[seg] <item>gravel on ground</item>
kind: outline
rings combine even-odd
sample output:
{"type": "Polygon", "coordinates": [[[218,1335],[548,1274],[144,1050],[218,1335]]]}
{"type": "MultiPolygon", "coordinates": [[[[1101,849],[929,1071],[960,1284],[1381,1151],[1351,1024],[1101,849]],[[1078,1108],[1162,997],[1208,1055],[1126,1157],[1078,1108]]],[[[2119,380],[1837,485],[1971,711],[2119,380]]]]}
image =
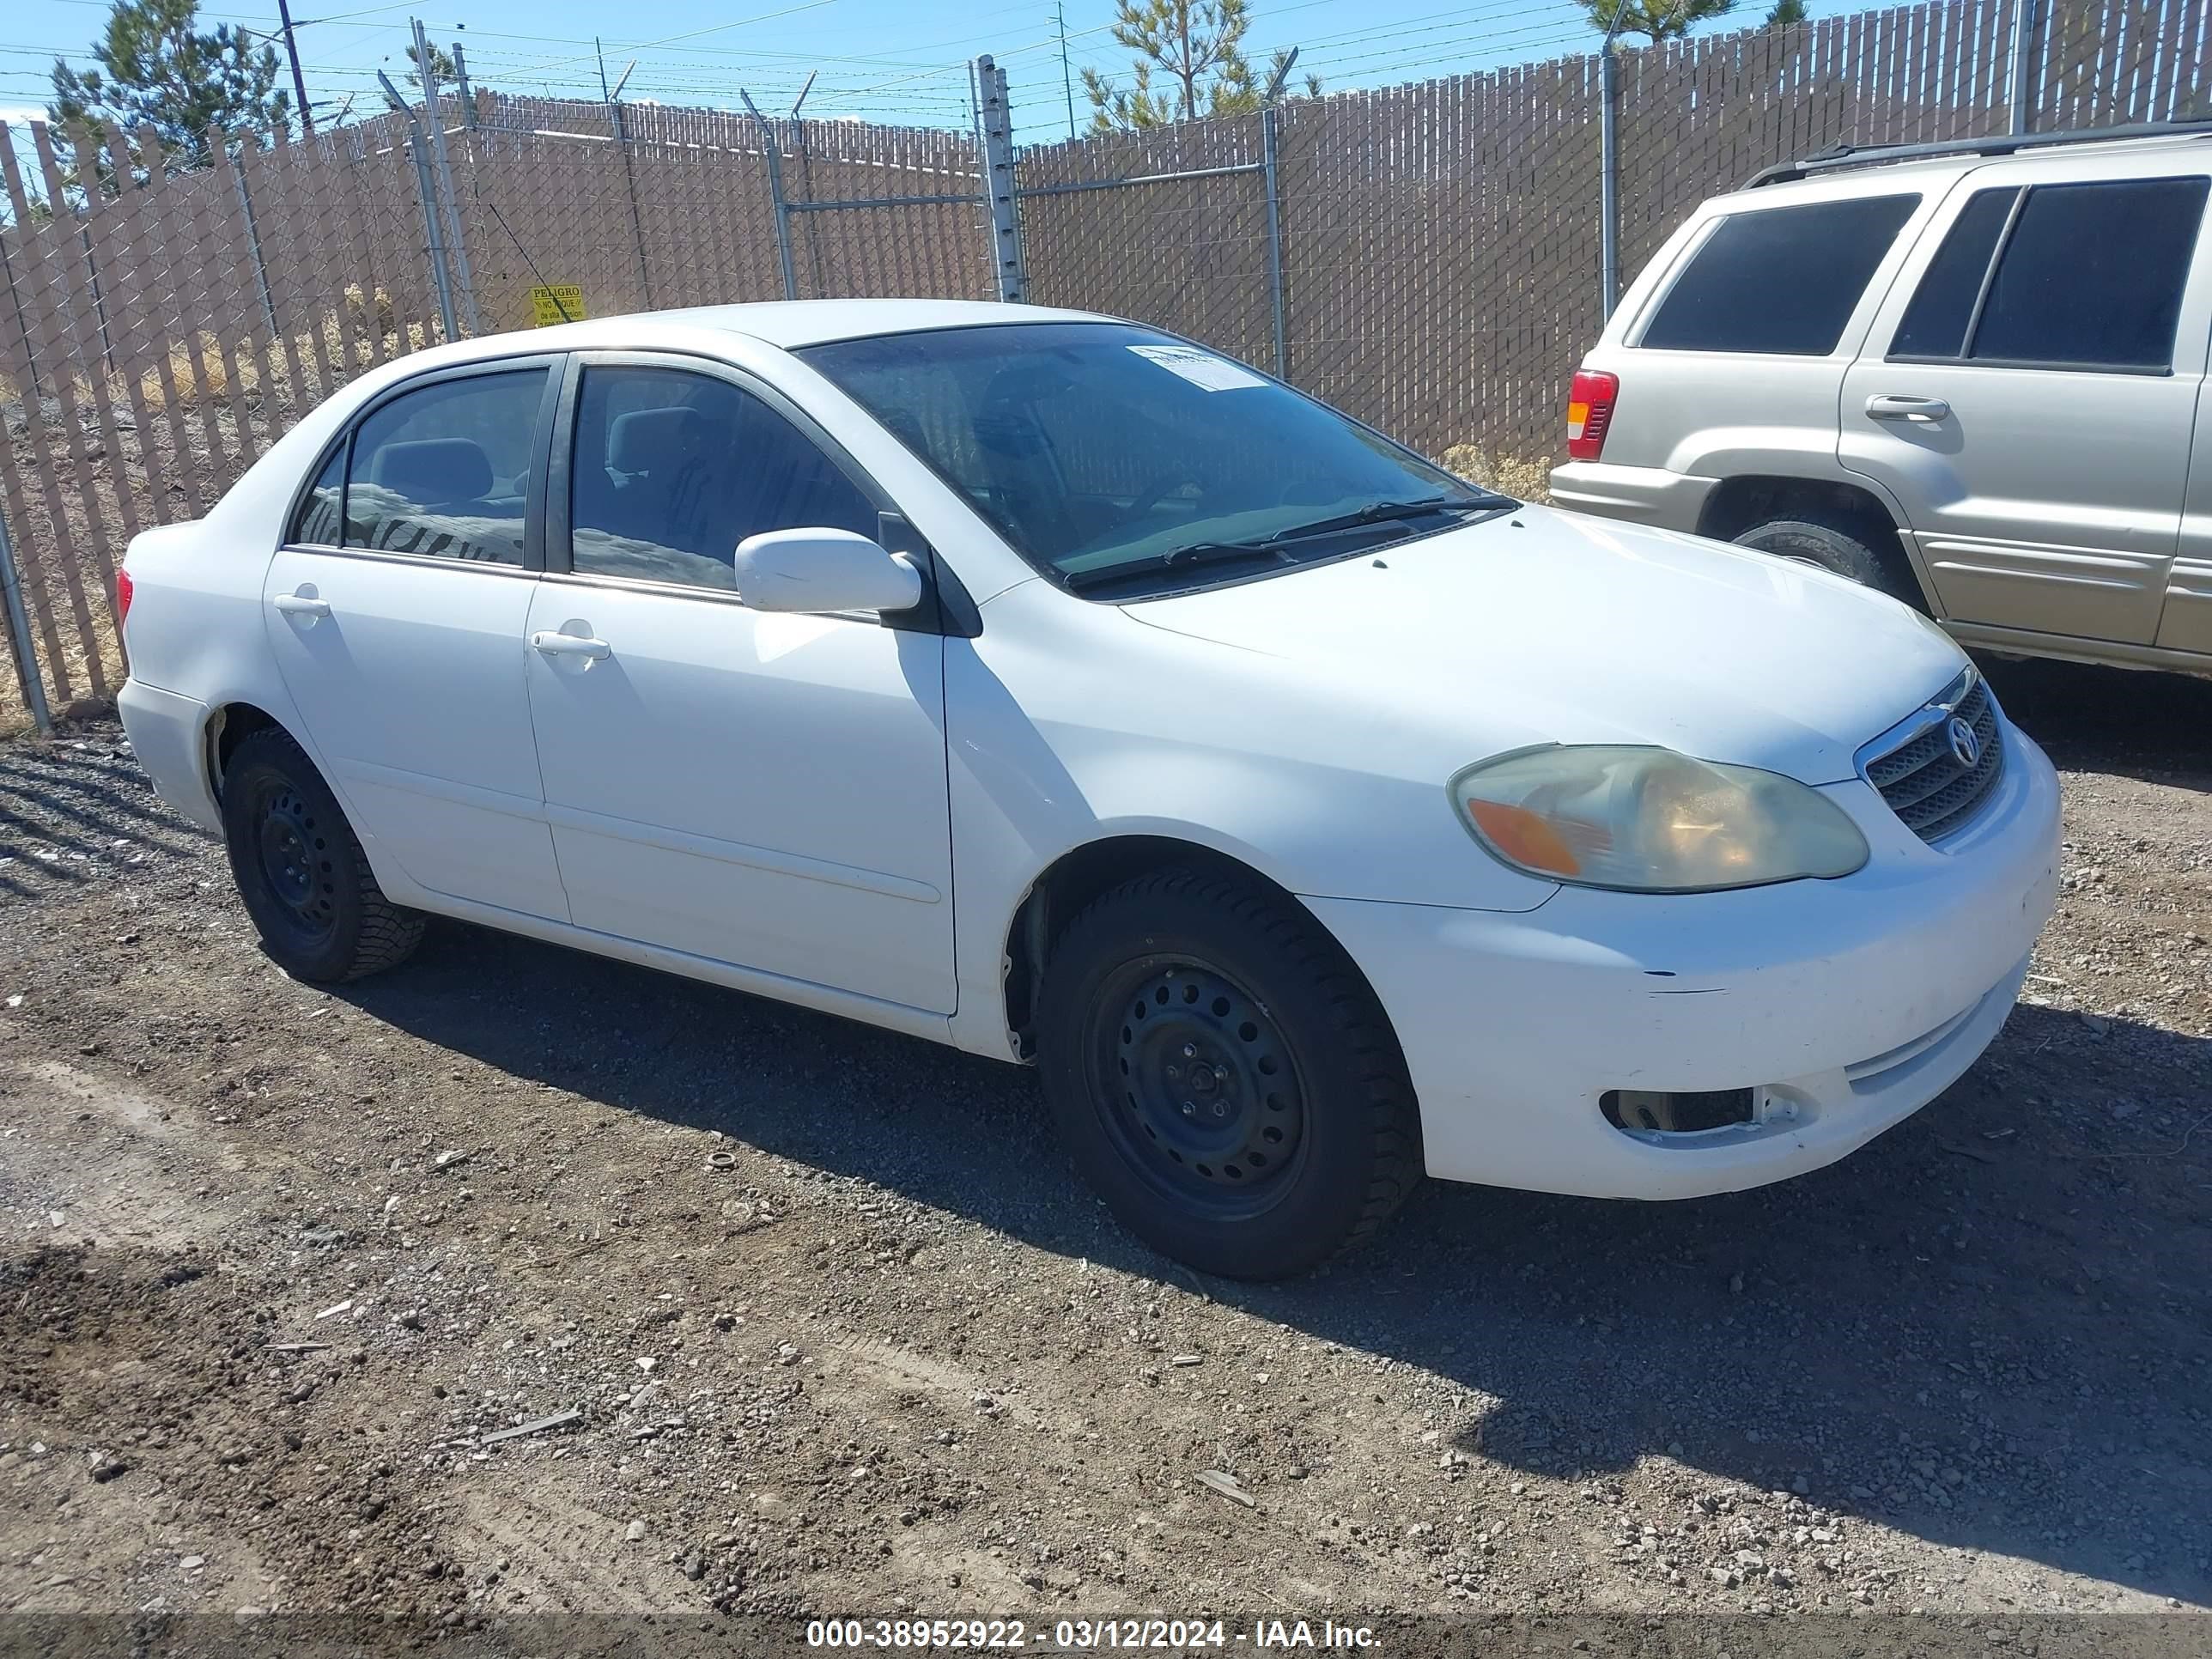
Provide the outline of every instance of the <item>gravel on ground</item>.
{"type": "MultiPolygon", "coordinates": [[[[436,923],[410,965],[333,993],[289,981],[258,951],[217,845],[155,799],[112,723],[0,748],[0,1605],[20,1613],[368,1613],[467,1626],[514,1613],[681,1614],[704,1621],[820,1613],[1057,1619],[1146,1611],[1252,1616],[1693,1614],[1774,1630],[1898,1614],[2203,1613],[2212,1581],[2212,683],[2047,665],[1996,666],[2000,695],[2061,764],[2067,804],[2064,891],[2020,1006],[1985,1060],[1936,1103],[1837,1167],[1775,1188],[1656,1206],[1430,1184],[1373,1246],[1316,1278],[1262,1288],[1199,1279],[1132,1243],[1073,1181],[1026,1072],[659,974],[456,924],[436,923]]],[[[2066,1652],[2062,1623],[2017,1650],[2066,1652]]]]}

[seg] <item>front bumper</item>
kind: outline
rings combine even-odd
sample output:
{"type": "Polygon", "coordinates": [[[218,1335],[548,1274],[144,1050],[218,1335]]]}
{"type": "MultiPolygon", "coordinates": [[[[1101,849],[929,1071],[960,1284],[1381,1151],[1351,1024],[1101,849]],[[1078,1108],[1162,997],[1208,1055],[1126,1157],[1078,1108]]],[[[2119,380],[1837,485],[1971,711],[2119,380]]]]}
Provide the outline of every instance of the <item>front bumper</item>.
{"type": "Polygon", "coordinates": [[[1918,842],[1862,780],[1825,789],[1866,831],[1874,857],[1856,876],[1698,896],[1627,895],[1566,887],[1537,909],[1517,915],[1331,899],[1305,900],[1367,975],[1398,1033],[1419,1100],[1428,1171],[1443,1178],[1566,1194],[1668,1200],[1740,1189],[1802,1174],[1842,1158],[1928,1103],[1967,1070],[2001,1030],[2025,975],[2031,945],[2054,908],[2057,886],[2058,790],[2051,766],[2034,743],[2008,726],[2007,772],[1984,812],[1940,849],[1918,842]],[[1625,1131],[1606,1120],[1600,1099],[1609,1090],[1698,1091],[1750,1088],[1758,1103],[1755,1121],[1689,1135],[1625,1131]]]}

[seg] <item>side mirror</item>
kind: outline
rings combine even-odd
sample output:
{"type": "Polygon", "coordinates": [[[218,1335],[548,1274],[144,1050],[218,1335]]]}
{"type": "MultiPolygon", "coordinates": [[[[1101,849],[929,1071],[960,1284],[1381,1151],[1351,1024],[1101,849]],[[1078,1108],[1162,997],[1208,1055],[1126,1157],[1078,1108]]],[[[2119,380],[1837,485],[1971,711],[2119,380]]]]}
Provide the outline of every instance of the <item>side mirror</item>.
{"type": "Polygon", "coordinates": [[[923,599],[923,582],[915,567],[866,537],[841,529],[822,527],[781,530],[751,536],[739,544],[734,556],[735,586],[740,600],[750,609],[767,612],[827,613],[857,611],[894,612],[912,609],[923,599]]]}

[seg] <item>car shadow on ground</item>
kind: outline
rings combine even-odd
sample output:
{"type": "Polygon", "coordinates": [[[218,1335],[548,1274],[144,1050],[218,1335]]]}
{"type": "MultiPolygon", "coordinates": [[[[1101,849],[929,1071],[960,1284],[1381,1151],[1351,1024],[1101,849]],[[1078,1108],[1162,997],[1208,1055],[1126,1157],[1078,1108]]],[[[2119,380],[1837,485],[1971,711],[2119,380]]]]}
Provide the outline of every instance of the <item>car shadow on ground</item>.
{"type": "Polygon", "coordinates": [[[1984,656],[1977,658],[2009,718],[2036,738],[2062,768],[2118,775],[2203,792],[2212,792],[2212,679],[2041,660],[2003,661],[1984,656]]]}
{"type": "MultiPolygon", "coordinates": [[[[1983,1064],[1938,1103],[1841,1164],[1776,1188],[1670,1206],[1586,1200],[1429,1183],[1375,1243],[1322,1274],[1275,1286],[1206,1281],[1206,1294],[1263,1319],[1449,1377],[1486,1403],[1461,1436],[1464,1450],[1522,1469],[1601,1479],[1653,1455],[1953,1545],[2021,1558],[2195,1601],[2212,1591],[2203,1382],[2212,1354],[2212,1249],[2203,1196],[2212,1186],[2212,1043],[2153,1027],[2021,1006],[1983,1064]]],[[[345,990],[362,1010],[447,1048],[640,1115],[722,1131],[783,1158],[872,1182],[1049,1250],[1187,1285],[1193,1276],[1127,1238],[1089,1197],[1060,1152],[1031,1074],[928,1044],[609,961],[461,927],[439,927],[408,970],[345,990]]]]}

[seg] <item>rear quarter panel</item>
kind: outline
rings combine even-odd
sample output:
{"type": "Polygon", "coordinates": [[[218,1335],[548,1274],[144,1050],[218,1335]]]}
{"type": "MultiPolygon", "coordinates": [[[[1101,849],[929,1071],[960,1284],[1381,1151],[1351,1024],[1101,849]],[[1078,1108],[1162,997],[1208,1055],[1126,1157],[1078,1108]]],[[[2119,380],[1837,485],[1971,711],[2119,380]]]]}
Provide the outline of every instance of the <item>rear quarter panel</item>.
{"type": "Polygon", "coordinates": [[[1733,193],[1707,201],[1668,240],[1631,285],[1584,365],[1619,375],[1621,387],[1601,464],[1706,478],[1765,475],[1834,481],[1844,477],[1837,458],[1840,386],[1891,286],[1960,172],[1906,174],[1877,168],[1863,174],[1733,193]],[[1723,217],[1827,200],[1917,193],[1921,198],[1870,277],[1832,351],[1824,356],[1645,349],[1636,343],[1674,280],[1723,217]]]}

